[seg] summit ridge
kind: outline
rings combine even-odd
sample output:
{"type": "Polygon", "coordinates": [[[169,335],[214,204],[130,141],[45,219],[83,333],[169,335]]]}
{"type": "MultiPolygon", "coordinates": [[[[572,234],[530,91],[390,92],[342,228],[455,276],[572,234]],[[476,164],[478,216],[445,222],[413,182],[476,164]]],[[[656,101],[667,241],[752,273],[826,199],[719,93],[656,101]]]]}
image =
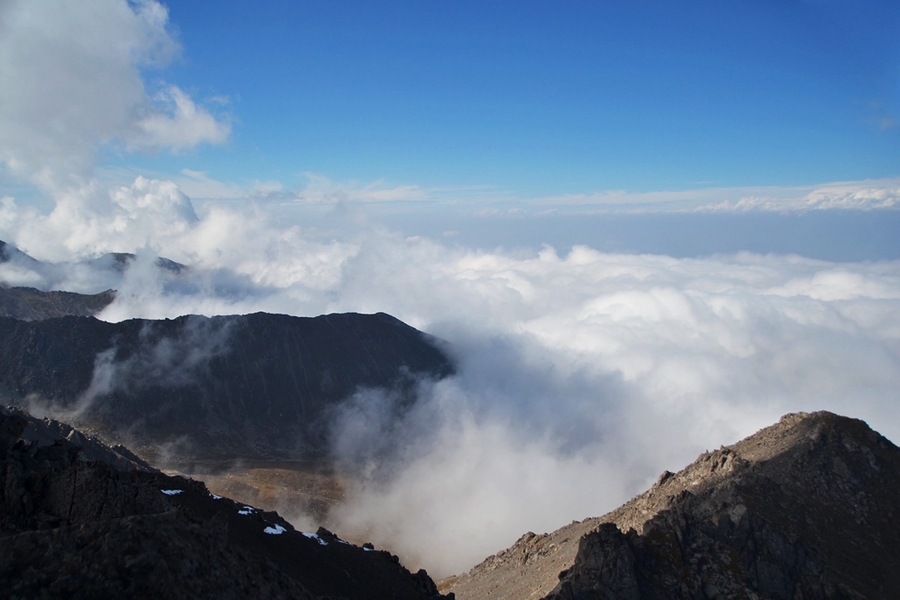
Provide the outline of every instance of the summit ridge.
{"type": "Polygon", "coordinates": [[[511,547],[490,557],[467,573],[443,585],[463,600],[477,598],[570,600],[590,598],[641,600],[669,598],[701,599],[900,598],[900,499],[900,450],[861,421],[824,412],[787,414],[777,423],[733,445],[708,452],[677,473],[664,472],[653,487],[606,515],[574,523],[549,534],[526,534],[511,547]]]}

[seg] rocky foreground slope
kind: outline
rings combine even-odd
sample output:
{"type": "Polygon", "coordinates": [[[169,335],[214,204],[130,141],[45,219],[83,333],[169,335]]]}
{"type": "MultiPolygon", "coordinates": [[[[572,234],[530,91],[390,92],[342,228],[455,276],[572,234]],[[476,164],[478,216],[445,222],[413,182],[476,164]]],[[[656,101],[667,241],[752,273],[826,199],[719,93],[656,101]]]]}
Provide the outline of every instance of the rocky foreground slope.
{"type": "Polygon", "coordinates": [[[606,516],[577,522],[547,535],[528,534],[443,588],[461,599],[528,599],[569,600],[593,598],[625,600],[676,599],[900,599],[900,450],[861,421],[820,412],[787,415],[779,422],[734,445],[701,455],[695,462],[676,474],[665,472],[652,488],[606,516]]]}
{"type": "Polygon", "coordinates": [[[267,512],[210,494],[202,484],[185,478],[168,476],[138,463],[124,464],[125,455],[56,422],[36,420],[15,410],[0,409],[0,598],[91,599],[142,598],[288,598],[313,600],[320,598],[423,600],[443,598],[426,572],[410,573],[390,553],[348,544],[323,528],[314,533],[300,533],[275,513],[267,512]],[[68,431],[68,437],[49,441],[53,431],[68,431]]]}
{"type": "Polygon", "coordinates": [[[439,379],[453,373],[453,365],[434,339],[386,314],[337,314],[308,318],[259,313],[247,315],[213,317],[189,316],[157,321],[134,319],[113,324],[88,317],[67,317],[30,322],[0,317],[0,393],[9,403],[35,407],[117,440],[125,440],[145,456],[165,444],[171,453],[196,459],[281,458],[317,458],[326,450],[331,423],[338,406],[361,388],[388,389],[398,411],[413,403],[418,379],[439,379]]]}

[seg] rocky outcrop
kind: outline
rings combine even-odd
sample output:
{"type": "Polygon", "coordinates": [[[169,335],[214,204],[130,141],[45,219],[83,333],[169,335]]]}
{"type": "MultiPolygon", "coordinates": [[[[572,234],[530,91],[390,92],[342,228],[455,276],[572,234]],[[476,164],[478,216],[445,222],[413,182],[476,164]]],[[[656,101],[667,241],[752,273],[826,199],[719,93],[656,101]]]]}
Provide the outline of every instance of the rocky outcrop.
{"type": "Polygon", "coordinates": [[[85,459],[80,445],[62,438],[48,445],[24,440],[25,429],[38,422],[22,414],[0,413],[0,598],[297,598],[398,599],[421,600],[442,598],[426,572],[409,573],[391,553],[350,545],[322,528],[316,533],[299,533],[276,513],[263,511],[210,494],[201,483],[148,470],[121,471],[103,462],[85,459]]]}
{"type": "Polygon", "coordinates": [[[155,469],[123,445],[108,446],[94,436],[87,436],[67,424],[48,418],[38,419],[15,407],[0,407],[0,416],[7,417],[14,416],[25,420],[27,424],[20,436],[22,440],[39,448],[51,446],[63,439],[79,447],[79,457],[84,460],[102,462],[120,471],[132,471],[136,470],[155,471],[155,469]]]}
{"type": "Polygon", "coordinates": [[[77,424],[117,440],[127,440],[143,454],[165,444],[172,455],[196,458],[315,458],[324,452],[334,411],[342,402],[362,388],[385,389],[399,411],[413,403],[419,379],[439,379],[453,372],[453,366],[434,339],[388,315],[339,314],[305,318],[259,313],[250,315],[214,317],[187,316],[165,321],[131,320],[113,324],[82,316],[29,322],[0,318],[0,389],[13,404],[39,406],[45,412],[66,416],[77,424]]]}
{"type": "Polygon", "coordinates": [[[524,536],[510,549],[493,556],[448,587],[460,598],[545,598],[554,600],[592,598],[640,600],[679,598],[692,599],[887,599],[900,597],[900,467],[900,450],[861,421],[822,413],[786,415],[780,422],[734,445],[705,455],[677,474],[665,472],[654,487],[606,516],[573,524],[551,534],[524,536]]]}
{"type": "Polygon", "coordinates": [[[81,294],[72,292],[56,291],[47,292],[28,287],[5,287],[0,284],[0,317],[7,317],[27,321],[33,321],[68,316],[93,316],[99,313],[115,299],[115,291],[109,290],[96,294],[81,294]]]}

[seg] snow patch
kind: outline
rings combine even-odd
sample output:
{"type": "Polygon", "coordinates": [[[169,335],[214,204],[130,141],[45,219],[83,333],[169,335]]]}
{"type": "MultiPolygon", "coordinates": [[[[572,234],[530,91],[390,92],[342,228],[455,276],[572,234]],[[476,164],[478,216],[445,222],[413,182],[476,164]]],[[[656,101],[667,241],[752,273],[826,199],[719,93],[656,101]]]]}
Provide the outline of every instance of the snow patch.
{"type": "Polygon", "coordinates": [[[172,489],[170,490],[161,490],[162,493],[166,495],[171,496],[177,495],[183,493],[184,490],[176,489],[172,489]]]}
{"type": "Polygon", "coordinates": [[[264,533],[274,535],[280,535],[286,531],[286,529],[280,525],[277,524],[272,527],[267,527],[264,529],[264,533]]]}
{"type": "Polygon", "coordinates": [[[316,540],[319,544],[323,546],[327,546],[328,544],[327,542],[320,537],[315,533],[308,533],[304,532],[303,535],[308,538],[311,539],[316,540]]]}
{"type": "Polygon", "coordinates": [[[215,500],[219,500],[223,497],[210,493],[210,497],[215,500]]]}
{"type": "Polygon", "coordinates": [[[249,506],[245,506],[240,510],[238,512],[239,515],[249,515],[255,512],[257,510],[253,507],[249,506]]]}

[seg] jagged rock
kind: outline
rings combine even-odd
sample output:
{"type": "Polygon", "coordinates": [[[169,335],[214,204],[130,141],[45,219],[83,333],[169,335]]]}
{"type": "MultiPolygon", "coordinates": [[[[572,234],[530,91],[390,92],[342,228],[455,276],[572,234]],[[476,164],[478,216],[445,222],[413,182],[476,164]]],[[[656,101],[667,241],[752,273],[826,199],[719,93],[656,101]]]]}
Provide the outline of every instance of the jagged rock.
{"type": "Polygon", "coordinates": [[[249,315],[214,317],[186,316],[171,320],[152,321],[136,319],[113,324],[82,316],[29,322],[0,318],[0,388],[13,404],[38,404],[47,412],[70,415],[78,424],[145,450],[167,443],[172,454],[196,458],[315,458],[325,449],[333,410],[360,388],[389,388],[398,410],[411,405],[419,378],[439,379],[453,372],[453,366],[434,339],[388,315],[347,314],[305,318],[259,313],[249,315]]]}
{"type": "Polygon", "coordinates": [[[324,530],[312,535],[298,532],[276,513],[263,511],[210,494],[202,483],[145,470],[120,471],[102,462],[82,460],[80,446],[62,438],[49,445],[23,439],[23,432],[36,420],[26,415],[0,412],[0,598],[225,598],[316,598],[436,600],[442,598],[425,572],[412,574],[387,552],[357,547],[324,530]]]}
{"type": "Polygon", "coordinates": [[[549,535],[524,537],[510,548],[488,559],[448,587],[462,600],[478,598],[545,598],[552,600],[592,598],[645,600],[666,599],[890,599],[900,597],[900,523],[900,450],[861,421],[822,412],[786,415],[780,422],[732,446],[704,454],[678,474],[664,473],[652,488],[606,516],[574,523],[549,535]],[[524,563],[514,558],[523,555],[531,558],[524,563]]]}
{"type": "Polygon", "coordinates": [[[49,418],[37,419],[14,407],[0,407],[0,415],[7,416],[15,415],[26,420],[27,425],[21,435],[22,440],[29,443],[34,443],[39,447],[50,446],[60,440],[66,440],[80,447],[79,458],[83,460],[102,462],[120,471],[130,471],[135,470],[156,471],[151,466],[123,445],[107,446],[95,436],[86,436],[79,431],[64,423],[49,418]]]}

